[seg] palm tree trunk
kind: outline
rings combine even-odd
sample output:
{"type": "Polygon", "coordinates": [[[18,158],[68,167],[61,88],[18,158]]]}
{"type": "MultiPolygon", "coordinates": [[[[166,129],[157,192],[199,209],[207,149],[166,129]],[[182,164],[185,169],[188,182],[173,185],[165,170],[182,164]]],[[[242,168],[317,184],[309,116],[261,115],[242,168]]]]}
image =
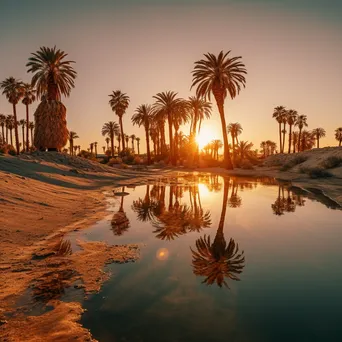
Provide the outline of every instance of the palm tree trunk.
{"type": "MultiPolygon", "coordinates": [[[[5,142],[5,138],[4,129],[4,125],[0,126],[2,127],[2,137],[4,144],[5,142]]],[[[7,143],[7,142],[6,141],[6,143],[7,143]]]]}
{"type": "MultiPolygon", "coordinates": [[[[122,116],[119,116],[119,121],[121,133],[122,143],[122,149],[124,152],[125,148],[125,138],[123,128],[122,116]]],[[[113,145],[115,144],[112,144],[112,148],[113,150],[113,145]]]]}
{"type": "Polygon", "coordinates": [[[174,165],[173,145],[173,134],[171,113],[169,111],[167,114],[168,119],[169,133],[169,155],[171,164],[174,165]]]}
{"type": "Polygon", "coordinates": [[[224,190],[222,206],[221,212],[220,219],[217,232],[213,243],[214,246],[219,246],[223,241],[224,243],[224,235],[223,231],[227,206],[229,190],[229,179],[224,178],[224,190]]]}
{"type": "Polygon", "coordinates": [[[342,140],[341,138],[339,141],[339,146],[341,146],[342,140]]]}
{"type": "Polygon", "coordinates": [[[11,146],[13,146],[13,129],[11,129],[10,132],[10,136],[11,146]]]}
{"type": "Polygon", "coordinates": [[[301,133],[302,129],[300,127],[299,132],[298,141],[297,152],[300,152],[301,150],[301,133]]]}
{"type": "Polygon", "coordinates": [[[14,123],[15,136],[16,142],[16,146],[17,154],[18,156],[20,151],[19,140],[18,128],[17,115],[16,110],[16,106],[13,102],[13,107],[14,123]]]}
{"type": "Polygon", "coordinates": [[[70,151],[69,150],[70,155],[73,155],[73,146],[71,138],[69,141],[69,149],[70,151]]]}
{"type": "Polygon", "coordinates": [[[31,139],[31,146],[33,146],[33,130],[31,127],[30,131],[31,139]]]}
{"type": "Polygon", "coordinates": [[[232,143],[233,147],[232,145],[233,149],[233,160],[235,163],[236,159],[235,144],[235,136],[236,135],[232,134],[232,143]]]}
{"type": "Polygon", "coordinates": [[[138,141],[137,144],[138,155],[140,155],[140,144],[138,141]]]}
{"type": "Polygon", "coordinates": [[[174,159],[176,164],[177,164],[178,156],[178,130],[175,129],[174,145],[174,159]]]}
{"type": "Polygon", "coordinates": [[[24,152],[25,150],[25,140],[24,142],[25,138],[25,127],[23,124],[22,129],[22,134],[23,148],[24,152]]]}
{"type": "MultiPolygon", "coordinates": [[[[149,134],[149,127],[148,123],[145,122],[145,134],[146,140],[147,156],[147,164],[150,165],[151,163],[150,145],[149,134]]],[[[139,143],[138,146],[138,154],[140,154],[139,151],[139,143]]]]}
{"type": "Polygon", "coordinates": [[[288,152],[290,155],[291,151],[291,146],[292,132],[292,125],[289,125],[289,145],[288,152]]]}
{"type": "Polygon", "coordinates": [[[26,105],[26,150],[28,153],[29,149],[29,107],[27,103],[26,105]]]}
{"type": "Polygon", "coordinates": [[[9,140],[8,137],[8,132],[9,134],[8,129],[8,128],[6,125],[6,143],[8,144],[9,140]]]}
{"type": "Polygon", "coordinates": [[[316,137],[317,141],[317,148],[319,148],[319,136],[316,137]]]}
{"type": "Polygon", "coordinates": [[[114,136],[112,135],[110,136],[111,146],[111,155],[113,159],[114,157],[114,136]]]}
{"type": "Polygon", "coordinates": [[[282,148],[282,150],[284,154],[285,144],[285,137],[286,127],[286,123],[284,123],[283,130],[283,138],[282,145],[283,143],[282,148]]]}
{"type": "Polygon", "coordinates": [[[228,170],[233,170],[234,168],[230,156],[228,142],[227,130],[226,119],[224,116],[223,96],[222,98],[216,98],[216,95],[215,97],[217,106],[220,114],[223,138],[223,143],[224,149],[223,153],[224,157],[224,160],[223,160],[225,168],[228,170]]]}
{"type": "Polygon", "coordinates": [[[279,131],[280,143],[279,147],[280,151],[280,153],[284,152],[282,150],[282,139],[281,126],[281,122],[279,122],[279,131]]]}

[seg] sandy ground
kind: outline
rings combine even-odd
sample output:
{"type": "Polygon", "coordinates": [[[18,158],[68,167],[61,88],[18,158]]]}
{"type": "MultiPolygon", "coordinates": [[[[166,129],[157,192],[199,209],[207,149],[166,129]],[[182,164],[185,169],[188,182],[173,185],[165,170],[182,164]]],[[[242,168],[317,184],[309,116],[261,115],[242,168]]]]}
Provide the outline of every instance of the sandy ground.
{"type": "MultiPolygon", "coordinates": [[[[109,276],[105,271],[105,265],[110,262],[135,261],[139,256],[139,246],[131,245],[113,247],[100,243],[85,243],[80,241],[81,251],[71,254],[62,239],[65,232],[88,227],[105,216],[106,208],[104,190],[112,190],[120,185],[135,184],[142,184],[157,177],[168,177],[195,172],[254,177],[270,177],[290,181],[295,185],[307,190],[318,189],[327,196],[342,205],[342,167],[330,170],[334,177],[326,179],[310,179],[307,175],[299,173],[299,166],[285,172],[279,171],[279,165],[286,163],[294,156],[278,155],[268,159],[264,166],[249,170],[237,169],[230,172],[219,168],[187,170],[183,168],[156,170],[137,170],[109,167],[80,158],[71,157],[56,153],[43,153],[39,152],[32,155],[25,155],[18,157],[0,156],[0,341],[93,341],[89,332],[77,323],[83,310],[79,303],[64,303],[59,301],[61,289],[72,285],[76,281],[80,282],[79,290],[85,294],[98,291],[109,276]],[[28,288],[39,295],[54,309],[39,316],[28,316],[20,309],[14,309],[15,304],[28,288]],[[49,295],[49,288],[58,290],[49,295]],[[55,322],[53,327],[47,322],[55,322]],[[29,326],[30,333],[26,334],[29,326]],[[11,317],[6,315],[10,311],[11,317]]],[[[323,160],[331,155],[342,157],[342,148],[315,150],[306,153],[308,158],[303,165],[307,167],[316,167],[323,160]]]]}

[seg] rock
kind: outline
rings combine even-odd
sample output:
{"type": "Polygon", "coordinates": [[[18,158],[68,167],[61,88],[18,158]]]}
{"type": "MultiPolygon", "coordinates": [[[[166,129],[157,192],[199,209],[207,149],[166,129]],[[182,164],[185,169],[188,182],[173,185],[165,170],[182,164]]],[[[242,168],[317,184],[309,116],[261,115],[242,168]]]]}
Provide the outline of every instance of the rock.
{"type": "Polygon", "coordinates": [[[80,174],[80,172],[76,169],[71,169],[68,171],[76,174],[80,174]]]}
{"type": "Polygon", "coordinates": [[[84,289],[85,287],[85,285],[83,284],[75,284],[74,287],[76,289],[84,289]]]}

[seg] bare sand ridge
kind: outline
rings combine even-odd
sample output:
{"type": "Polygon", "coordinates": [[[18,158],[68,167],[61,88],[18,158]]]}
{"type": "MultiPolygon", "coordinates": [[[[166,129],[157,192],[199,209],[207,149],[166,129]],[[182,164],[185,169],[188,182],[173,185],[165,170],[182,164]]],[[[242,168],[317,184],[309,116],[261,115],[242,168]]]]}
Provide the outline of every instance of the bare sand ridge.
{"type": "Polygon", "coordinates": [[[326,179],[312,179],[307,175],[300,172],[300,167],[314,168],[320,166],[321,162],[330,156],[342,157],[342,148],[326,148],[293,155],[276,155],[267,159],[262,167],[258,167],[253,170],[240,170],[227,171],[219,168],[188,170],[182,168],[158,170],[151,169],[136,171],[124,168],[114,168],[84,159],[56,153],[46,153],[38,152],[31,155],[22,155],[18,157],[0,156],[0,327],[0,341],[92,341],[91,334],[78,323],[83,310],[79,303],[62,303],[58,296],[45,294],[56,285],[62,287],[72,286],[75,281],[81,281],[80,289],[84,294],[98,291],[110,275],[105,272],[104,265],[114,261],[122,262],[136,260],[139,256],[139,247],[135,245],[111,246],[99,242],[87,243],[80,241],[81,251],[70,255],[67,251],[61,255],[55,251],[65,232],[85,228],[104,217],[106,210],[104,190],[112,190],[120,185],[141,184],[160,176],[173,177],[187,173],[198,172],[207,172],[228,175],[262,177],[267,176],[291,181],[295,185],[307,190],[318,189],[338,203],[342,205],[342,166],[329,170],[334,176],[326,179]],[[55,308],[37,317],[25,315],[22,311],[13,309],[18,299],[28,288],[43,294],[48,304],[55,308]],[[280,171],[280,167],[299,155],[304,155],[308,158],[303,163],[292,168],[285,172],[280,171]],[[13,317],[6,316],[4,312],[12,312],[13,317]]]}

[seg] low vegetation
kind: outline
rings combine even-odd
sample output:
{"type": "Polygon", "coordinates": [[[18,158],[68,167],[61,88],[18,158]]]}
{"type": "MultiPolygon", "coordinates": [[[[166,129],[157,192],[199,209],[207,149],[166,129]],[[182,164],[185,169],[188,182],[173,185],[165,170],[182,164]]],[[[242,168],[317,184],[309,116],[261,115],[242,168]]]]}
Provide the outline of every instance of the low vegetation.
{"type": "Polygon", "coordinates": [[[340,157],[335,156],[331,156],[327,158],[321,163],[321,166],[325,169],[330,169],[338,167],[342,165],[342,158],[340,157]]]}
{"type": "Polygon", "coordinates": [[[313,167],[311,168],[307,167],[301,167],[300,170],[301,173],[304,173],[308,175],[309,177],[314,179],[319,178],[328,178],[333,176],[331,173],[320,167],[313,167]]]}
{"type": "Polygon", "coordinates": [[[308,159],[306,156],[301,155],[297,155],[288,162],[281,167],[280,170],[283,171],[287,171],[291,169],[295,166],[300,164],[304,162],[308,159]]]}

